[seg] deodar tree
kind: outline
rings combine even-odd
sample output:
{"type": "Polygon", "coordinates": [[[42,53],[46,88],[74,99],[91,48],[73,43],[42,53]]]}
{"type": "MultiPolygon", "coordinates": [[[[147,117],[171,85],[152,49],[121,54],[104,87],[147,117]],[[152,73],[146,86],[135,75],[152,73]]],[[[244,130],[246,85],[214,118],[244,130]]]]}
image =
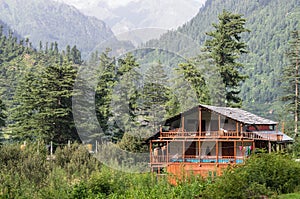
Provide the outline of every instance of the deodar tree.
{"type": "Polygon", "coordinates": [[[298,130],[299,112],[300,114],[299,105],[299,74],[300,52],[300,36],[299,38],[300,31],[293,31],[291,34],[291,39],[289,48],[287,53],[287,57],[289,61],[289,64],[283,68],[282,73],[282,82],[283,94],[281,97],[281,99],[285,104],[284,108],[287,113],[292,113],[292,114],[294,118],[294,137],[295,139],[298,135],[298,130]]]}
{"type": "Polygon", "coordinates": [[[240,14],[236,14],[223,10],[223,13],[218,16],[218,24],[212,24],[215,30],[205,33],[212,38],[205,42],[205,51],[209,53],[209,58],[213,60],[214,67],[216,67],[217,74],[221,76],[225,89],[225,94],[224,105],[232,107],[240,107],[242,102],[240,97],[237,95],[241,92],[239,87],[241,82],[246,79],[246,76],[241,74],[239,70],[243,68],[243,64],[238,61],[240,55],[247,52],[246,48],[247,46],[245,42],[241,41],[241,34],[245,32],[249,32],[249,30],[245,28],[245,24],[246,20],[240,14]]]}

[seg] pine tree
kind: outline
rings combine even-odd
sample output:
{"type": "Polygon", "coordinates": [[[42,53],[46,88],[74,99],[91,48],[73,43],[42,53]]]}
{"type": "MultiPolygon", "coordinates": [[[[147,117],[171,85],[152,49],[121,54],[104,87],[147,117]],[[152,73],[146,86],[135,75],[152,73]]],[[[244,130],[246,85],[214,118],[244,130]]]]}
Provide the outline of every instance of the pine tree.
{"type": "Polygon", "coordinates": [[[205,33],[213,39],[205,41],[205,51],[209,53],[211,59],[213,59],[215,66],[216,64],[217,71],[220,75],[222,79],[225,86],[226,94],[225,105],[233,107],[241,107],[241,98],[237,95],[241,92],[239,86],[241,82],[246,79],[246,76],[240,74],[240,69],[243,68],[243,64],[239,63],[237,60],[242,53],[247,53],[246,48],[246,43],[241,41],[241,33],[248,32],[250,31],[245,28],[245,19],[239,14],[234,14],[227,11],[223,9],[223,13],[218,16],[219,21],[218,24],[212,24],[215,30],[210,32],[205,33]]]}
{"type": "Polygon", "coordinates": [[[116,76],[116,72],[115,58],[109,56],[109,51],[110,53],[111,49],[106,49],[106,51],[101,54],[100,57],[100,64],[97,76],[98,76],[98,84],[96,88],[95,99],[96,112],[97,118],[104,134],[110,135],[111,133],[112,132],[108,132],[109,126],[109,120],[112,116],[111,106],[113,90],[115,85],[117,81],[116,76]]]}
{"type": "Polygon", "coordinates": [[[78,134],[77,134],[73,119],[72,110],[72,98],[74,94],[73,89],[74,82],[76,78],[77,70],[73,62],[68,61],[67,57],[60,57],[60,60],[50,64],[46,66],[41,77],[42,79],[40,104],[42,105],[39,115],[45,120],[46,124],[44,124],[47,128],[47,137],[54,141],[61,143],[65,143],[69,140],[79,140],[78,134]]]}
{"type": "Polygon", "coordinates": [[[159,129],[159,123],[165,119],[171,114],[173,107],[170,107],[170,101],[172,97],[172,93],[168,81],[168,77],[160,61],[157,63],[153,63],[148,69],[145,74],[142,101],[143,102],[142,107],[142,113],[144,120],[148,122],[148,126],[149,130],[153,133],[159,129]]]}
{"type": "Polygon", "coordinates": [[[58,143],[64,143],[68,140],[79,140],[74,123],[72,113],[72,107],[73,85],[77,74],[77,70],[73,63],[57,52],[56,47],[50,49],[47,53],[41,52],[37,53],[32,59],[34,59],[26,67],[28,68],[20,79],[17,86],[13,101],[15,105],[11,111],[11,121],[14,122],[10,125],[10,129],[17,138],[24,139],[28,138],[33,139],[44,139],[46,142],[51,141],[58,143]]]}
{"type": "Polygon", "coordinates": [[[290,34],[292,38],[290,42],[290,47],[287,53],[287,56],[289,60],[289,65],[283,68],[282,75],[282,79],[283,83],[282,85],[284,92],[282,97],[281,98],[282,101],[285,102],[285,111],[288,113],[292,112],[293,113],[294,121],[294,137],[295,139],[298,135],[298,125],[300,110],[299,85],[299,81],[300,73],[299,75],[300,54],[300,31],[294,31],[290,34]]]}
{"type": "Polygon", "coordinates": [[[184,78],[190,85],[192,89],[195,93],[197,97],[198,102],[204,104],[209,104],[210,102],[210,98],[207,86],[203,75],[204,73],[199,70],[196,65],[192,60],[188,61],[189,62],[179,64],[179,66],[177,70],[179,74],[182,74],[184,78]]]}
{"type": "Polygon", "coordinates": [[[135,134],[139,126],[138,115],[138,111],[139,109],[138,104],[138,100],[140,97],[140,93],[139,89],[141,76],[138,71],[139,65],[133,55],[129,53],[125,55],[125,57],[118,60],[117,69],[117,78],[116,76],[117,81],[113,93],[111,107],[112,105],[113,116],[110,120],[116,122],[114,129],[114,140],[118,140],[123,137],[124,132],[135,134]]]}

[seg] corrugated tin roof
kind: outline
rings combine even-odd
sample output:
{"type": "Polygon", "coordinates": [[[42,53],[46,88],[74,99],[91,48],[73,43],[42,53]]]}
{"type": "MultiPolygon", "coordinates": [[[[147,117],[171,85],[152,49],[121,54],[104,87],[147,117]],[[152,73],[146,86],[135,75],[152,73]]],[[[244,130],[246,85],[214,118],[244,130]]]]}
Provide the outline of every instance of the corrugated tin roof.
{"type": "Polygon", "coordinates": [[[227,117],[237,121],[239,121],[246,124],[250,124],[261,125],[265,124],[268,125],[273,125],[278,123],[265,118],[263,118],[261,117],[246,111],[238,108],[222,107],[212,106],[208,105],[204,105],[200,104],[200,107],[206,108],[212,111],[227,117]]]}

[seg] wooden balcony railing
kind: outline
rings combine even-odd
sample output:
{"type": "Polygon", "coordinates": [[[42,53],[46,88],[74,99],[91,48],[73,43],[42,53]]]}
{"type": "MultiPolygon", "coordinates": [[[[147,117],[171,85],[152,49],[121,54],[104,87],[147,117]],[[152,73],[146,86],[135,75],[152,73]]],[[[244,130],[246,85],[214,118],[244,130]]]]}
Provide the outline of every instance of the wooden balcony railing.
{"type": "Polygon", "coordinates": [[[282,136],[278,134],[274,133],[253,132],[245,132],[239,133],[241,132],[231,131],[221,130],[219,131],[202,131],[201,133],[197,132],[176,131],[162,132],[160,134],[160,138],[243,138],[259,140],[263,140],[280,141],[282,140],[282,136]]]}
{"type": "Polygon", "coordinates": [[[237,157],[231,156],[217,156],[219,157],[213,156],[201,156],[201,157],[193,155],[193,156],[176,157],[171,155],[159,155],[157,156],[152,156],[151,161],[152,164],[156,164],[173,163],[181,163],[185,162],[186,163],[215,163],[226,164],[243,163],[244,161],[244,157],[242,156],[235,156],[237,157]]]}

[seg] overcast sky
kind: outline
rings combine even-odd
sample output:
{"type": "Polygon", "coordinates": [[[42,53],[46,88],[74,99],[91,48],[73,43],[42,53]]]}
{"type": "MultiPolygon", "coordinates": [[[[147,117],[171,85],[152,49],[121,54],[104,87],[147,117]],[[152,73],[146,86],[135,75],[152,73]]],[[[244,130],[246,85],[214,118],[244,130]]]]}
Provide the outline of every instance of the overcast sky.
{"type": "MultiPolygon", "coordinates": [[[[104,1],[111,7],[117,7],[125,5],[129,3],[130,2],[137,2],[142,0],[98,0],[100,3],[100,1],[104,1]]],[[[205,0],[177,0],[180,1],[193,1],[198,2],[200,3],[204,1],[205,0]]],[[[166,0],[161,0],[164,1],[168,1],[166,0]]]]}
{"type": "MultiPolygon", "coordinates": [[[[84,7],[85,4],[95,4],[99,2],[105,2],[109,7],[114,8],[126,5],[131,2],[145,1],[147,0],[55,0],[58,1],[64,2],[66,3],[76,5],[81,7],[82,6],[84,7]]],[[[206,1],[207,0],[179,0],[177,1],[186,2],[184,1],[191,2],[196,2],[200,5],[206,1]]],[[[160,0],[163,1],[168,1],[166,0],[160,0]]],[[[152,0],[148,0],[150,1],[152,0]]]]}

